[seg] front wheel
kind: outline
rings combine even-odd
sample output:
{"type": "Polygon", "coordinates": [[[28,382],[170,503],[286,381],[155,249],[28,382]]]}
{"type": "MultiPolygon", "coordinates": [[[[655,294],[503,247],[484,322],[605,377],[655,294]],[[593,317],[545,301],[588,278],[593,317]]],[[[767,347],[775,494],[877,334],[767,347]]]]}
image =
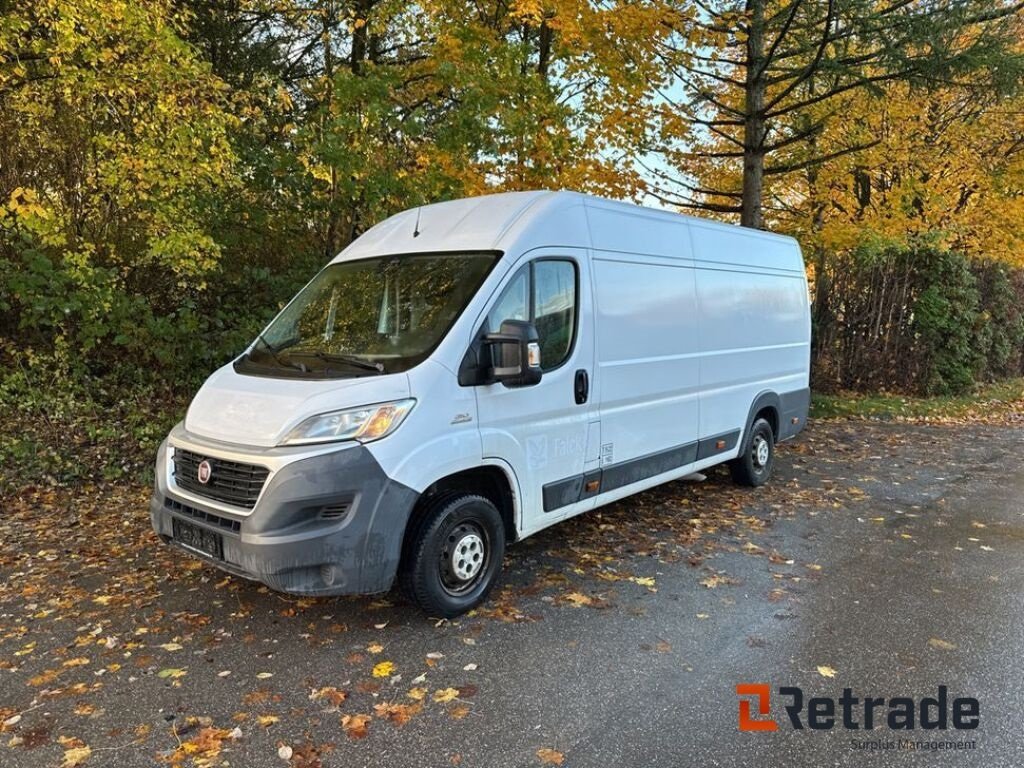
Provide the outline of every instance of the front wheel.
{"type": "Polygon", "coordinates": [[[451,493],[429,501],[419,517],[404,555],[400,579],[404,593],[430,616],[451,618],[466,612],[483,602],[496,582],[502,566],[505,544],[504,524],[496,507],[486,498],[473,494],[451,493]]]}
{"type": "Polygon", "coordinates": [[[756,419],[752,426],[739,456],[729,463],[732,479],[738,484],[753,487],[761,486],[769,479],[774,463],[774,433],[768,421],[764,419],[756,419]]]}

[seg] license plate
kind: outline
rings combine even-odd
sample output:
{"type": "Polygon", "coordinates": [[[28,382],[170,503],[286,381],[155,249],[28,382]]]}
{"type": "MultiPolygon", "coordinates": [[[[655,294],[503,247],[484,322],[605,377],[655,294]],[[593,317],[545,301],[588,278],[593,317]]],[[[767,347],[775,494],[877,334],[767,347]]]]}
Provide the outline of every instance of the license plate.
{"type": "Polygon", "coordinates": [[[184,521],[174,518],[172,522],[173,539],[182,545],[200,553],[216,559],[223,559],[223,541],[221,535],[184,521]]]}

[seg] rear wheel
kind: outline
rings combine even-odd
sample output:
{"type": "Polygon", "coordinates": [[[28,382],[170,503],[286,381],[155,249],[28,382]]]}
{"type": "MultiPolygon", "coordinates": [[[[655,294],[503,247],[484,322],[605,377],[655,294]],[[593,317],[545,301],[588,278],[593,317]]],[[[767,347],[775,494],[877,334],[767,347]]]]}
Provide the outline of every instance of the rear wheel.
{"type": "Polygon", "coordinates": [[[419,517],[404,554],[400,580],[403,592],[429,615],[450,618],[466,612],[483,602],[494,585],[501,570],[505,544],[504,524],[498,511],[488,499],[474,494],[450,493],[429,501],[419,517]]]}
{"type": "Polygon", "coordinates": [[[739,456],[729,463],[733,480],[738,484],[754,487],[762,485],[769,479],[774,463],[774,434],[770,424],[767,420],[760,418],[753,423],[739,456]]]}

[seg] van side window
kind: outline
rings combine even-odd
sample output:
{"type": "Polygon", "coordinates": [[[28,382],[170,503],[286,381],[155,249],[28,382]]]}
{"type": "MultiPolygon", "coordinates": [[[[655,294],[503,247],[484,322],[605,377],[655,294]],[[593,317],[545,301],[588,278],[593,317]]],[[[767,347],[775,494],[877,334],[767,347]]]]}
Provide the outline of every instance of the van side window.
{"type": "Polygon", "coordinates": [[[507,320],[528,320],[530,315],[529,300],[529,292],[530,264],[521,269],[506,287],[492,309],[488,316],[488,325],[491,331],[498,332],[502,323],[507,320]]]}
{"type": "Polygon", "coordinates": [[[533,321],[540,339],[542,371],[558,367],[565,361],[571,351],[575,332],[576,306],[576,268],[573,262],[565,260],[543,260],[534,262],[533,321]]]}
{"type": "Polygon", "coordinates": [[[488,326],[491,331],[498,331],[505,320],[531,320],[537,329],[540,343],[542,370],[546,371],[557,367],[565,361],[571,351],[575,332],[576,306],[576,266],[572,261],[564,260],[543,259],[524,266],[506,287],[488,315],[488,326]]]}

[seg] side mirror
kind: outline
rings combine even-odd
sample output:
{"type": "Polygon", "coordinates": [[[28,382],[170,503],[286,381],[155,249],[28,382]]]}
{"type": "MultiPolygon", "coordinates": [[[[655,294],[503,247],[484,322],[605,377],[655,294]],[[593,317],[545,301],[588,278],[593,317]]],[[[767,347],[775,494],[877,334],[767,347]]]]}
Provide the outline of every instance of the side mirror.
{"type": "Polygon", "coordinates": [[[490,333],[483,337],[483,342],[489,348],[491,358],[490,381],[503,383],[509,387],[531,386],[540,382],[542,375],[538,332],[531,322],[520,320],[505,320],[497,333],[490,333]]]}

